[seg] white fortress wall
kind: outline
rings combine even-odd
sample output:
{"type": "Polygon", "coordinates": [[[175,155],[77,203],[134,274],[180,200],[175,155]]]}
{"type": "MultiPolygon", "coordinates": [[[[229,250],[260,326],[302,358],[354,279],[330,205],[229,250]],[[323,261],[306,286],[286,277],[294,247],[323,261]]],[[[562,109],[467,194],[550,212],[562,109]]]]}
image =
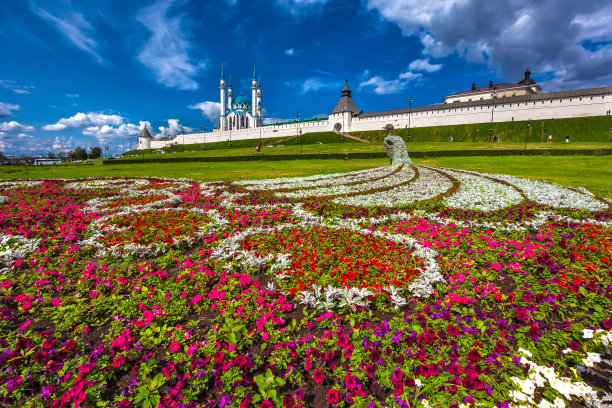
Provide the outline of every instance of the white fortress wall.
{"type": "Polygon", "coordinates": [[[612,109],[612,94],[575,98],[558,98],[530,101],[512,102],[502,99],[496,99],[494,109],[489,101],[485,104],[476,105],[470,104],[452,104],[438,105],[441,109],[413,109],[409,119],[409,112],[381,114],[372,113],[367,116],[352,118],[351,128],[346,131],[381,130],[386,124],[391,123],[397,128],[406,128],[410,122],[412,128],[420,127],[443,126],[477,123],[486,123],[491,121],[491,114],[493,109],[493,122],[501,122],[535,120],[597,116],[605,116],[607,111],[612,109]]]}
{"type": "Polygon", "coordinates": [[[333,114],[329,118],[318,121],[296,122],[252,128],[179,135],[168,141],[151,141],[151,149],[157,149],[176,144],[190,144],[251,139],[268,138],[297,136],[299,130],[301,134],[332,131],[338,122],[346,132],[356,131],[379,130],[389,123],[393,124],[396,128],[407,128],[410,121],[410,128],[457,125],[476,123],[490,123],[493,110],[493,123],[514,121],[541,120],[595,116],[605,116],[608,111],[612,110],[612,87],[583,90],[494,99],[496,106],[492,107],[492,100],[452,103],[413,108],[409,115],[409,109],[366,113],[354,117],[348,112],[333,114]]]}

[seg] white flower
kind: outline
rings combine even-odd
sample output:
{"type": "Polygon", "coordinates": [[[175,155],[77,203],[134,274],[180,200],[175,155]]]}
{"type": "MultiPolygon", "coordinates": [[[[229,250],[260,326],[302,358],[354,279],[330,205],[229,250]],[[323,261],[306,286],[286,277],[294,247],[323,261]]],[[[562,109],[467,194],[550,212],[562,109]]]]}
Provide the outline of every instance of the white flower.
{"type": "Polygon", "coordinates": [[[417,378],[418,379],[413,380],[415,381],[415,385],[418,387],[421,387],[422,386],[422,382],[421,380],[417,378]]]}
{"type": "Polygon", "coordinates": [[[531,358],[533,355],[530,351],[520,348],[518,348],[518,351],[527,356],[531,358]]]}
{"type": "Polygon", "coordinates": [[[601,361],[601,354],[597,353],[593,353],[587,352],[587,358],[593,362],[596,363],[600,363],[601,361]]]}
{"type": "Polygon", "coordinates": [[[567,354],[573,351],[571,348],[567,348],[563,350],[562,351],[563,354],[567,354]]]}
{"type": "Polygon", "coordinates": [[[538,404],[538,408],[553,408],[553,405],[547,400],[543,398],[541,402],[538,404]]]}
{"type": "Polygon", "coordinates": [[[557,408],[565,408],[565,403],[561,398],[557,397],[554,402],[554,407],[557,408]]]}
{"type": "Polygon", "coordinates": [[[594,334],[593,330],[587,329],[583,329],[583,338],[586,339],[593,338],[593,334],[594,334]]]}

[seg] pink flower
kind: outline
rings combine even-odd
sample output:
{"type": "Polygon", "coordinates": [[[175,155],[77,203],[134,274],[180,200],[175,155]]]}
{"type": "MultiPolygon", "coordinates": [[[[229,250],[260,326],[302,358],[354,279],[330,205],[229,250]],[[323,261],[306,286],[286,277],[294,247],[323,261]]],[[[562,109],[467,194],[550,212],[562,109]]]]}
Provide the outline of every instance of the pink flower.
{"type": "Polygon", "coordinates": [[[4,281],[0,286],[5,289],[6,289],[10,288],[13,284],[12,281],[4,281]]]}
{"type": "Polygon", "coordinates": [[[500,271],[502,269],[503,265],[499,263],[491,263],[491,268],[495,270],[496,271],[500,271]]]}
{"type": "Polygon", "coordinates": [[[180,343],[178,341],[174,341],[170,346],[169,348],[171,351],[177,353],[180,348],[180,343]]]}
{"type": "Polygon", "coordinates": [[[313,378],[314,382],[318,384],[323,382],[325,378],[325,376],[321,369],[317,368],[313,373],[313,378]]]}
{"type": "Polygon", "coordinates": [[[189,356],[190,356],[196,352],[198,348],[198,347],[197,343],[194,343],[190,346],[189,346],[186,354],[189,356]]]}
{"type": "Polygon", "coordinates": [[[337,390],[333,389],[332,389],[328,391],[327,396],[328,401],[333,404],[339,402],[339,395],[337,390]]]}
{"type": "Polygon", "coordinates": [[[114,359],[113,360],[112,364],[114,368],[118,368],[119,367],[125,363],[125,359],[123,355],[120,355],[114,359]]]}
{"type": "Polygon", "coordinates": [[[55,306],[59,306],[61,304],[61,300],[60,299],[56,297],[57,298],[54,298],[51,302],[52,305],[55,306]]]}
{"type": "Polygon", "coordinates": [[[346,388],[349,389],[353,389],[357,387],[356,377],[351,375],[347,375],[345,378],[346,388]]]}

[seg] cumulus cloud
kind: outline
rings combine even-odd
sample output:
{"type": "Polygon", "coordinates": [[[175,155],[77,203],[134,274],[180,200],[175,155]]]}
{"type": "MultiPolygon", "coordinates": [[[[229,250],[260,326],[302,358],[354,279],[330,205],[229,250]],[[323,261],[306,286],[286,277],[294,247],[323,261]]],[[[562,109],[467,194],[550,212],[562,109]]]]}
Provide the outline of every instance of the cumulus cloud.
{"type": "Polygon", "coordinates": [[[285,54],[289,56],[293,56],[296,52],[294,48],[290,48],[285,51],[285,54]]]}
{"type": "Polygon", "coordinates": [[[0,86],[8,90],[18,94],[31,94],[31,90],[35,88],[34,86],[26,86],[18,84],[16,81],[8,80],[0,80],[0,86]]]}
{"type": "Polygon", "coordinates": [[[213,124],[217,124],[219,120],[220,116],[221,108],[221,102],[207,101],[206,102],[202,102],[194,104],[188,106],[189,109],[199,109],[202,111],[202,115],[208,118],[213,124]]]}
{"type": "Polygon", "coordinates": [[[118,115],[111,115],[91,112],[87,113],[79,112],[72,117],[60,119],[57,123],[43,126],[43,130],[50,131],[61,131],[69,128],[92,127],[108,125],[118,126],[124,123],[124,118],[118,115]]]}
{"type": "Polygon", "coordinates": [[[159,133],[153,136],[156,140],[164,136],[171,137],[169,138],[174,138],[178,135],[184,133],[188,133],[193,131],[193,128],[181,125],[179,122],[179,119],[167,119],[168,126],[162,126],[158,127],[159,133]]]}
{"type": "Polygon", "coordinates": [[[440,58],[454,53],[470,62],[483,63],[509,81],[518,81],[527,66],[545,78],[553,78],[551,83],[568,88],[609,84],[612,75],[609,68],[612,64],[612,26],[609,22],[609,17],[612,13],[612,4],[607,0],[595,0],[587,2],[578,2],[571,0],[544,0],[536,2],[529,0],[503,0],[499,1],[473,0],[437,0],[426,2],[419,0],[366,0],[366,7],[379,13],[382,18],[397,25],[405,36],[417,36],[421,41],[424,55],[440,58]],[[588,46],[597,42],[597,47],[588,46]]]}
{"type": "Polygon", "coordinates": [[[169,88],[177,88],[183,90],[193,90],[198,89],[198,83],[193,79],[206,65],[205,63],[193,61],[188,52],[191,47],[190,43],[183,32],[182,16],[168,17],[169,9],[175,4],[177,0],[160,0],[155,3],[140,10],[136,19],[148,29],[151,35],[149,39],[136,58],[152,72],[159,83],[169,88]]]}
{"type": "Polygon", "coordinates": [[[7,132],[30,132],[34,130],[35,128],[31,126],[22,124],[18,122],[14,121],[10,121],[8,122],[4,122],[0,123],[0,131],[7,132]]]}
{"type": "Polygon", "coordinates": [[[375,93],[380,95],[391,94],[395,94],[400,92],[407,88],[408,85],[412,82],[419,82],[422,78],[422,74],[409,71],[402,73],[396,79],[386,80],[380,76],[374,76],[367,80],[363,81],[359,84],[359,88],[364,88],[371,87],[375,93]]]}
{"type": "Polygon", "coordinates": [[[14,110],[15,111],[20,110],[20,105],[1,102],[0,103],[0,118],[5,118],[11,116],[12,116],[14,110]]]}
{"type": "Polygon", "coordinates": [[[52,14],[48,11],[40,8],[33,7],[33,11],[43,19],[51,23],[70,41],[72,45],[87,53],[98,63],[105,62],[98,52],[98,42],[93,38],[92,33],[94,29],[90,22],[79,12],[71,11],[62,16],[57,16],[52,14]]]}
{"type": "Polygon", "coordinates": [[[428,59],[417,59],[410,63],[408,68],[413,71],[419,71],[426,72],[430,73],[439,71],[442,67],[442,64],[431,64],[428,59]]]}

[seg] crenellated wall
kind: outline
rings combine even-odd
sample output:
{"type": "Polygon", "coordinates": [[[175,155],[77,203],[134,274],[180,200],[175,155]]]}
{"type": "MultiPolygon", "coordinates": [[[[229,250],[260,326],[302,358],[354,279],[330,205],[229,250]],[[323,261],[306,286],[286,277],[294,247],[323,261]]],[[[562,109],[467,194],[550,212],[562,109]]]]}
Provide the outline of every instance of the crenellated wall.
{"type": "Polygon", "coordinates": [[[489,100],[432,105],[410,109],[405,108],[391,111],[364,113],[354,117],[350,112],[338,113],[320,121],[296,122],[245,129],[181,135],[170,141],[151,141],[150,148],[157,149],[174,144],[189,144],[278,137],[287,137],[308,133],[333,131],[338,123],[345,132],[358,131],[379,130],[389,123],[393,124],[395,128],[444,126],[476,123],[501,122],[566,118],[593,116],[605,116],[612,108],[612,87],[599,88],[503,98],[489,100]]]}

